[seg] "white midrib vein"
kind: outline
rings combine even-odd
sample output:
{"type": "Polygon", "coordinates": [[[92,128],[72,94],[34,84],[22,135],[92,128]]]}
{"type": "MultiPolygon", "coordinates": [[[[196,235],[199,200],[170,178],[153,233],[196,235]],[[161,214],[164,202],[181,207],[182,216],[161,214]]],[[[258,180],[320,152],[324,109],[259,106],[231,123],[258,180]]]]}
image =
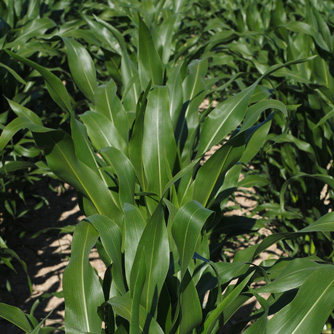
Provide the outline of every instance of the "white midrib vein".
{"type": "MultiPolygon", "coordinates": [[[[149,300],[150,284],[152,275],[150,274],[152,273],[151,269],[153,266],[153,256],[152,254],[155,249],[155,245],[157,230],[157,224],[155,224],[155,231],[152,244],[153,248],[153,250],[151,254],[150,255],[150,261],[149,272],[147,284],[146,304],[146,308],[147,307],[149,302],[149,300]]],[[[145,246],[144,249],[145,251],[145,246]]]]}
{"type": "Polygon", "coordinates": [[[301,320],[298,325],[295,329],[291,334],[294,334],[302,324],[303,322],[308,316],[312,311],[318,303],[321,298],[323,297],[334,282],[334,280],[332,280],[332,281],[328,286],[318,298],[309,310],[304,316],[301,320]]]}
{"type": "Polygon", "coordinates": [[[98,205],[95,201],[93,197],[85,186],[85,185],[81,180],[75,170],[70,163],[66,156],[63,152],[59,147],[59,145],[55,142],[54,141],[55,146],[64,158],[64,159],[71,170],[89,197],[93,203],[98,212],[98,213],[102,214],[102,213],[98,205]]]}
{"type": "MultiPolygon", "coordinates": [[[[84,313],[87,330],[89,333],[90,331],[90,327],[88,318],[87,305],[85,293],[84,288],[84,278],[85,276],[83,270],[85,257],[84,259],[84,252],[82,252],[81,257],[81,263],[80,267],[82,271],[80,277],[81,275],[81,279],[82,295],[83,299],[84,313]]],[[[86,245],[87,241],[88,231],[88,229],[86,229],[86,232],[84,245],[86,245]]]]}
{"type": "Polygon", "coordinates": [[[77,57],[77,59],[79,59],[80,64],[82,71],[84,74],[86,80],[88,84],[90,90],[93,96],[94,96],[94,91],[88,78],[87,74],[85,70],[82,62],[81,59],[78,54],[76,50],[73,48],[74,51],[77,57]]]}
{"type": "Polygon", "coordinates": [[[106,99],[107,103],[107,105],[110,116],[112,123],[115,124],[111,110],[111,107],[109,99],[107,92],[107,89],[104,89],[106,99]]]}
{"type": "MultiPolygon", "coordinates": [[[[230,116],[233,112],[240,104],[243,100],[245,98],[243,98],[239,100],[239,102],[235,104],[233,108],[232,107],[226,116],[223,122],[221,122],[221,123],[217,129],[211,137],[211,139],[203,151],[203,153],[210,147],[215,139],[215,138],[225,123],[226,119],[230,117],[230,116]]],[[[210,114],[207,119],[210,120],[210,114]]],[[[253,88],[251,91],[252,91],[255,89],[253,88]]],[[[249,93],[246,94],[246,95],[247,96],[249,93]]],[[[249,86],[248,90],[250,88],[249,86]]]]}
{"type": "MultiPolygon", "coordinates": [[[[185,236],[184,238],[182,254],[182,266],[184,266],[184,260],[185,248],[186,248],[185,246],[188,239],[186,237],[188,233],[189,227],[193,217],[195,216],[200,209],[199,208],[194,212],[192,213],[188,220],[188,222],[184,236],[185,236]]],[[[183,276],[185,273],[184,271],[183,276]]]]}

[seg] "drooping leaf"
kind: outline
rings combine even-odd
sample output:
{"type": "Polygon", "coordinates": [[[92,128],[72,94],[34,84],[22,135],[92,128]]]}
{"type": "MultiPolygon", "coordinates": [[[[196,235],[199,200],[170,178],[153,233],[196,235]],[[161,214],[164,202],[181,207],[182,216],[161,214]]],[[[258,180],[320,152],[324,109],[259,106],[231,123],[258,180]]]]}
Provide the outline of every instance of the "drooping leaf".
{"type": "Polygon", "coordinates": [[[46,82],[46,86],[48,90],[50,95],[57,104],[65,111],[70,113],[72,109],[70,101],[70,97],[65,87],[58,77],[56,76],[44,67],[32,61],[18,55],[8,50],[6,51],[10,56],[27,65],[37,70],[42,76],[46,82]]]}
{"type": "Polygon", "coordinates": [[[31,332],[33,328],[28,318],[23,312],[22,310],[17,307],[9,305],[4,303],[0,303],[0,317],[9,321],[21,329],[26,332],[31,332]]]}
{"type": "Polygon", "coordinates": [[[194,188],[193,199],[205,206],[213,195],[214,196],[221,186],[225,176],[225,174],[241,157],[244,150],[245,139],[243,132],[241,134],[231,139],[214,153],[204,164],[199,170],[194,181],[194,188]]]}
{"type": "Polygon", "coordinates": [[[101,150],[100,152],[108,164],[113,167],[118,178],[119,188],[119,197],[122,208],[125,203],[133,204],[134,200],[135,185],[135,181],[136,181],[134,168],[131,162],[122,152],[117,149],[112,147],[108,147],[101,150]]]}
{"type": "Polygon", "coordinates": [[[200,325],[202,320],[202,310],[200,302],[196,288],[193,280],[187,269],[184,275],[180,288],[180,301],[181,309],[179,331],[181,333],[189,333],[200,325]]]}
{"type": "Polygon", "coordinates": [[[64,43],[66,48],[69,66],[74,80],[77,85],[82,92],[90,101],[94,102],[94,92],[97,86],[95,65],[88,52],[80,43],[72,39],[68,38],[63,38],[64,43]]]}
{"type": "Polygon", "coordinates": [[[66,332],[76,334],[78,331],[97,334],[101,332],[102,320],[96,316],[97,308],[104,302],[103,292],[97,275],[89,263],[89,253],[96,242],[98,238],[98,234],[94,228],[88,223],[83,221],[77,226],[73,236],[71,256],[71,260],[64,273],[63,287],[66,306],[65,319],[65,324],[66,332]]]}
{"type": "Polygon", "coordinates": [[[267,329],[268,333],[304,333],[308,332],[316,333],[320,333],[329,316],[334,308],[334,269],[331,265],[318,269],[310,276],[300,288],[296,296],[293,301],[282,309],[268,322],[267,329]]]}
{"type": "Polygon", "coordinates": [[[127,149],[127,144],[122,136],[114,124],[107,119],[104,115],[93,111],[88,111],[80,116],[85,125],[87,129],[88,134],[94,146],[98,150],[107,147],[114,147],[118,149],[124,153],[126,153],[127,149]]]}
{"type": "Polygon", "coordinates": [[[110,80],[106,85],[102,85],[98,87],[95,91],[94,100],[95,98],[95,105],[96,111],[102,114],[107,117],[109,121],[110,121],[114,124],[121,134],[126,142],[129,135],[129,120],[122,104],[117,95],[116,96],[117,87],[114,81],[110,80]]]}
{"type": "Polygon", "coordinates": [[[172,232],[176,245],[178,249],[179,256],[182,272],[181,279],[185,274],[190,262],[194,255],[196,247],[200,237],[202,228],[204,224],[208,218],[213,212],[205,208],[199,203],[195,201],[191,201],[182,206],[176,215],[173,222],[172,228],[172,232]]]}
{"type": "MultiPolygon", "coordinates": [[[[154,318],[146,311],[144,307],[140,305],[139,308],[139,325],[141,332],[149,334],[165,334],[161,328],[154,318]]],[[[129,321],[131,320],[132,301],[129,296],[124,296],[120,297],[114,297],[106,302],[111,305],[117,314],[118,314],[129,321]]]]}
{"type": "Polygon", "coordinates": [[[59,130],[54,130],[44,134],[36,133],[34,135],[35,139],[40,148],[44,150],[46,155],[47,161],[50,168],[59,178],[69,183],[90,200],[98,212],[116,220],[120,225],[120,212],[115,203],[108,188],[98,175],[86,165],[76,158],[73,143],[70,136],[66,132],[59,130]]]}

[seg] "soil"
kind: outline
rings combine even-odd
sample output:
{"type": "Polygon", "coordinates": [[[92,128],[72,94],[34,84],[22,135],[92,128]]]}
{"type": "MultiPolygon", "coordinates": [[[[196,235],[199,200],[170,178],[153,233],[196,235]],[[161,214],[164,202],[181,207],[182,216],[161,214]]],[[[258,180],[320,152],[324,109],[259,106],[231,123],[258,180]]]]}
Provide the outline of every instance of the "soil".
{"type": "MultiPolygon", "coordinates": [[[[28,314],[34,308],[33,314],[39,321],[45,317],[51,312],[50,316],[45,321],[45,325],[57,327],[59,333],[64,323],[64,301],[61,295],[62,287],[62,274],[68,263],[70,255],[71,239],[71,233],[61,234],[59,228],[76,224],[84,217],[80,212],[77,202],[75,191],[69,187],[63,192],[55,192],[50,190],[46,180],[35,188],[35,194],[43,195],[48,201],[49,205],[29,214],[24,220],[19,222],[19,228],[4,236],[8,246],[15,251],[26,264],[32,285],[32,293],[30,293],[27,277],[20,263],[14,261],[15,272],[5,266],[1,266],[0,279],[0,301],[18,307],[28,314]],[[35,236],[43,228],[48,230],[35,236]],[[8,291],[6,284],[10,285],[12,291],[8,291]]],[[[236,203],[231,202],[230,205],[238,204],[239,209],[229,212],[234,215],[246,215],[256,204],[251,194],[247,195],[241,192],[236,194],[236,203]]],[[[221,333],[228,333],[228,326],[250,314],[257,305],[256,300],[252,299],[235,315],[221,333]]],[[[105,266],[98,256],[97,251],[93,249],[91,253],[91,263],[96,269],[100,276],[104,274],[105,266]]],[[[8,322],[0,319],[0,334],[14,334],[23,332],[8,322]]],[[[264,257],[279,256],[278,250],[274,247],[268,250],[264,257]]],[[[263,230],[264,235],[269,231],[263,230]]],[[[261,262],[262,258],[257,261],[261,262]]]]}
{"type": "MultiPolygon", "coordinates": [[[[49,205],[27,215],[24,219],[15,223],[15,230],[11,231],[4,236],[8,247],[14,250],[26,264],[32,286],[32,294],[30,291],[27,276],[21,264],[17,261],[12,261],[16,272],[5,266],[1,266],[0,279],[0,301],[20,308],[26,313],[30,313],[34,306],[34,316],[40,321],[52,311],[51,315],[45,320],[45,325],[59,328],[63,327],[64,313],[64,301],[61,295],[62,287],[62,274],[68,263],[70,255],[71,239],[71,233],[61,234],[59,228],[77,224],[84,216],[80,212],[77,202],[75,191],[68,187],[64,192],[58,191],[58,193],[51,190],[48,185],[42,182],[34,190],[34,194],[43,196],[48,200],[49,205]],[[36,235],[42,229],[48,229],[44,232],[36,235]],[[10,285],[11,291],[8,291],[6,284],[10,285]]],[[[23,332],[8,322],[0,319],[0,334],[14,334],[23,332]]],[[[91,254],[92,265],[97,268],[99,274],[103,274],[103,263],[99,260],[97,251],[93,250],[91,254]]]]}

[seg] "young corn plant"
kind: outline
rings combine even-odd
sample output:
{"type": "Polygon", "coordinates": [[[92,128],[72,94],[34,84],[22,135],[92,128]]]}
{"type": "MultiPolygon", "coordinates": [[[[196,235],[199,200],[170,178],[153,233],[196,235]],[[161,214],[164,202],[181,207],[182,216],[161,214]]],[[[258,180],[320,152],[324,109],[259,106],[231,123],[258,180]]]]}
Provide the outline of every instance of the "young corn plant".
{"type": "MultiPolygon", "coordinates": [[[[305,229],[295,233],[275,234],[268,237],[259,244],[238,252],[233,262],[215,262],[209,250],[220,246],[209,241],[213,230],[227,233],[240,233],[240,224],[231,225],[231,221],[222,215],[223,203],[238,185],[241,165],[249,163],[266,139],[274,114],[257,123],[264,110],[276,109],[286,115],[286,106],[276,100],[264,99],[257,89],[262,79],[285,65],[278,65],[268,69],[256,82],[206,112],[198,113],[199,106],[212,86],[212,80],[205,79],[208,69],[208,57],[192,60],[186,57],[169,62],[172,57],[163,56],[170,44],[158,44],[154,28],[148,26],[140,16],[136,16],[133,42],[136,48],[132,53],[128,50],[123,34],[101,19],[95,19],[114,39],[120,58],[118,84],[112,79],[102,83],[97,80],[95,64],[88,51],[77,40],[63,37],[72,80],[86,98],[88,111],[76,115],[69,93],[61,81],[49,70],[28,59],[9,51],[10,56],[40,73],[52,98],[70,118],[70,133],[60,128],[48,128],[34,112],[11,100],[7,101],[18,117],[20,128],[29,128],[37,144],[44,152],[48,166],[61,179],[77,189],[81,209],[87,217],[74,230],[71,260],[64,274],[63,286],[65,301],[65,333],[218,333],[237,310],[254,295],[260,302],[263,308],[234,329],[238,333],[251,320],[256,322],[245,331],[251,333],[261,331],[270,333],[320,331],[334,306],[333,266],[315,257],[295,260],[273,261],[256,266],[252,264],[255,258],[268,247],[278,241],[317,231],[333,231],[333,215],[329,214],[305,229]],[[106,266],[105,276],[101,279],[89,263],[89,252],[95,245],[106,266]],[[261,289],[252,290],[251,285],[256,279],[269,282],[261,289]],[[215,145],[220,145],[215,153],[205,161],[201,158],[215,145]],[[268,292],[272,295],[266,302],[258,292],[268,292]],[[268,315],[275,313],[274,317],[268,321],[268,315]]],[[[36,321],[28,320],[20,310],[0,303],[0,315],[29,333],[44,329],[36,321]]],[[[0,137],[0,144],[4,146],[18,128],[0,137]]]]}

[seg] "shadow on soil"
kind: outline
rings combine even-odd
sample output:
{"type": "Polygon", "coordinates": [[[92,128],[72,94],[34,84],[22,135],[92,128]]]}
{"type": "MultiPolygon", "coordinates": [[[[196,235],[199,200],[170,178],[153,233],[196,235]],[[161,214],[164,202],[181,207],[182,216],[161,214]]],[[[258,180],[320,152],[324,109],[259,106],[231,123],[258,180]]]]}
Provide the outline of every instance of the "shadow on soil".
{"type": "MultiPolygon", "coordinates": [[[[35,308],[33,313],[39,322],[48,314],[50,309],[55,308],[49,318],[48,322],[58,328],[61,326],[62,314],[65,305],[61,300],[57,303],[50,304],[51,294],[61,290],[61,274],[66,266],[70,250],[70,242],[60,245],[59,240],[61,236],[58,230],[49,230],[33,238],[36,233],[44,229],[52,227],[61,227],[76,224],[81,213],[74,209],[77,203],[74,190],[69,189],[60,195],[50,189],[46,181],[38,183],[32,190],[33,194],[43,196],[48,200],[49,204],[36,211],[31,211],[21,219],[12,223],[15,226],[4,226],[0,221],[1,236],[6,242],[8,247],[15,251],[26,264],[32,285],[33,292],[31,296],[26,274],[21,264],[15,260],[11,261],[17,273],[2,264],[0,268],[0,301],[21,308],[25,313],[29,313],[35,308]],[[67,216],[63,216],[63,212],[70,212],[67,216]]],[[[0,319],[0,334],[10,334],[23,333],[17,327],[4,320],[0,319]]],[[[27,205],[33,207],[36,203],[30,198],[27,205]]]]}

